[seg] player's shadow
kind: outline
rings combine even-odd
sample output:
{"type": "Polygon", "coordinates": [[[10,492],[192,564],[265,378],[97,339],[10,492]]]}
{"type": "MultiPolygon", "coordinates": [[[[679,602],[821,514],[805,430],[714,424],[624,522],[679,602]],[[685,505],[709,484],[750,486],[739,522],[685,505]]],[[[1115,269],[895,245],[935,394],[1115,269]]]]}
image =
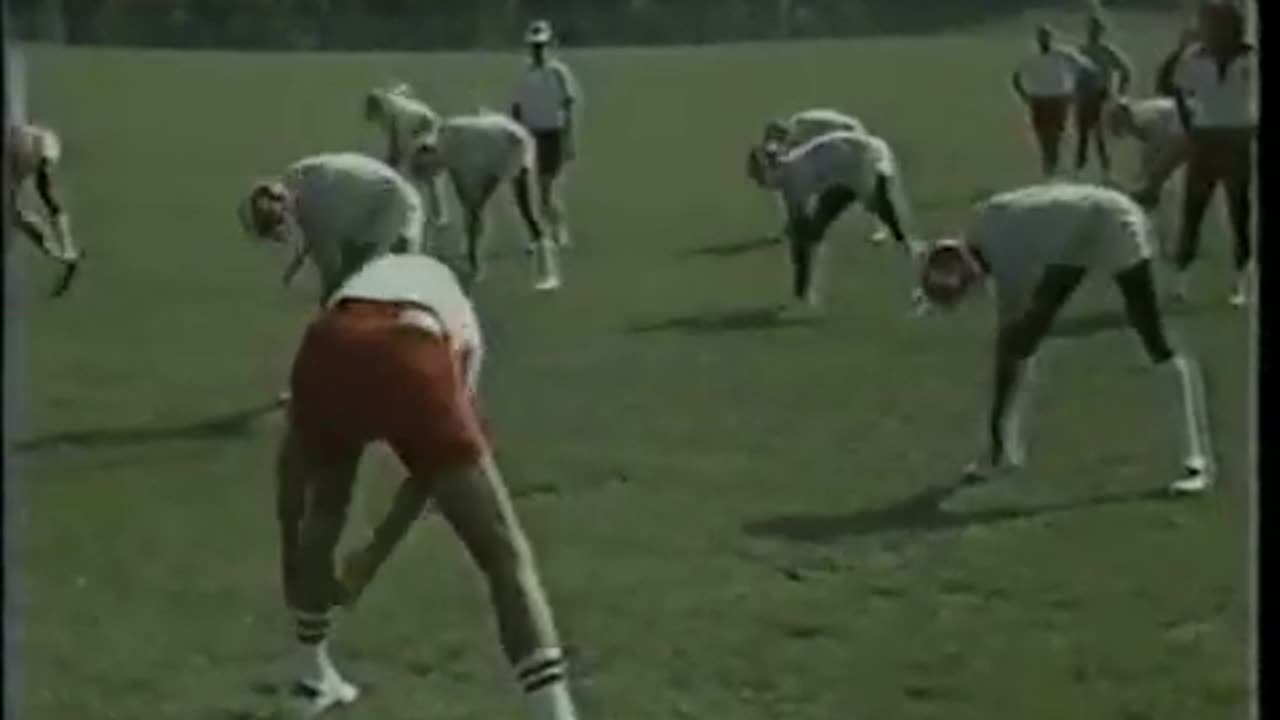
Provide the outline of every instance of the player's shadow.
{"type": "MultiPolygon", "coordinates": [[[[1106,333],[1129,330],[1131,326],[1124,310],[1109,310],[1064,317],[1057,321],[1054,328],[1050,331],[1050,336],[1058,338],[1083,338],[1106,333]]],[[[1165,317],[1197,315],[1211,309],[1207,306],[1182,303],[1161,307],[1161,314],[1165,317]]]]}
{"type": "Polygon", "coordinates": [[[94,449],[179,441],[228,439],[250,434],[256,420],[282,407],[281,403],[273,401],[177,425],[160,425],[61,431],[37,437],[14,444],[15,453],[23,454],[65,448],[94,449]]]}
{"type": "Polygon", "coordinates": [[[946,501],[962,489],[980,484],[981,480],[963,479],[927,488],[915,494],[885,506],[847,513],[774,516],[745,523],[742,530],[749,536],[779,539],[807,543],[830,543],[844,538],[872,536],[897,532],[930,533],[1010,522],[1110,505],[1171,500],[1178,498],[1165,488],[1107,493],[1083,498],[1029,506],[1010,505],[953,512],[943,507],[946,501]]]}
{"type": "Polygon", "coordinates": [[[633,322],[626,327],[627,333],[638,334],[661,332],[678,332],[695,335],[764,330],[777,328],[810,325],[818,321],[812,318],[788,317],[782,313],[783,306],[770,306],[741,309],[709,311],[649,321],[633,322]]]}
{"type": "Polygon", "coordinates": [[[722,258],[733,257],[780,245],[782,242],[780,238],[773,236],[762,236],[745,240],[710,244],[686,250],[683,254],[688,256],[705,257],[718,257],[722,258]]]}

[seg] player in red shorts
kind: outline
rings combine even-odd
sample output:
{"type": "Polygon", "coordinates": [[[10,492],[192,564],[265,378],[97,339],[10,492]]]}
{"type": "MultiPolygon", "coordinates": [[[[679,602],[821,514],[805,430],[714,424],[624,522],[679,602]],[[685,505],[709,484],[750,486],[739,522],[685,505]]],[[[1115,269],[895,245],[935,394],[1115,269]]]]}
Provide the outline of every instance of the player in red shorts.
{"type": "Polygon", "coordinates": [[[531,703],[531,717],[540,720],[572,720],[577,717],[568,689],[566,661],[530,548],[475,413],[472,402],[482,355],[481,333],[472,307],[450,269],[429,256],[392,254],[372,261],[339,287],[307,331],[294,362],[289,424],[278,460],[278,502],[285,597],[295,615],[300,662],[290,693],[290,707],[303,717],[314,717],[331,706],[353,702],[359,693],[336,669],[326,647],[336,607],[352,605],[432,498],[485,577],[497,619],[502,647],[531,703]],[[346,558],[340,578],[335,574],[334,553],[345,523],[362,449],[374,441],[387,442],[410,471],[387,514],[368,542],[346,558]]]}

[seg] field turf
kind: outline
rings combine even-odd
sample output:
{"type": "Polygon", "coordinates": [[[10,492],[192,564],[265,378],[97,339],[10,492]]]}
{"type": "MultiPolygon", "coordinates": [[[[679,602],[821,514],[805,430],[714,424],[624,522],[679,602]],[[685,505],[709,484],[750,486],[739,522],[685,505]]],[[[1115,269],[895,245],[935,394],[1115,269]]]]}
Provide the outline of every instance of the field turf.
{"type": "MultiPolygon", "coordinates": [[[[1169,312],[1170,325],[1203,360],[1222,481],[1207,498],[1172,502],[1158,491],[1175,476],[1178,457],[1165,389],[1147,372],[1110,285],[1094,281],[1072,303],[1046,358],[1025,475],[961,490],[956,472],[976,449],[988,385],[992,307],[984,298],[950,316],[908,319],[908,274],[903,254],[867,243],[867,219],[851,212],[827,239],[827,316],[817,324],[773,324],[766,318],[788,289],[784,250],[758,241],[776,226],[776,204],[744,178],[745,149],[767,117],[814,105],[854,111],[896,146],[923,233],[954,231],[971,200],[1034,179],[1037,163],[1006,82],[1012,63],[1029,45],[1022,25],[925,36],[792,44],[568,52],[588,96],[580,156],[568,191],[577,244],[564,259],[568,285],[558,296],[533,296],[507,192],[495,202],[493,271],[477,295],[491,345],[482,405],[575,659],[585,719],[1240,720],[1249,709],[1249,320],[1226,306],[1228,249],[1220,212],[1210,213],[1205,259],[1191,304],[1169,312]]],[[[517,55],[237,54],[31,47],[32,115],[62,132],[68,200],[88,262],[69,298],[45,299],[54,270],[23,245],[13,250],[22,308],[23,423],[8,499],[17,716],[29,720],[249,720],[270,717],[266,693],[292,636],[278,591],[271,465],[282,416],[261,410],[284,384],[293,348],[315,303],[313,280],[282,290],[283,255],[240,236],[233,207],[252,179],[312,152],[380,147],[359,116],[361,92],[392,77],[407,80],[443,112],[505,106],[517,55]]],[[[339,718],[455,720],[520,716],[520,699],[498,653],[483,587],[438,516],[424,521],[338,634],[336,658],[369,695],[339,718]]],[[[1141,67],[1143,89],[1174,30],[1165,18],[1121,18],[1116,35],[1141,67]]],[[[389,453],[371,452],[352,529],[366,531],[401,476],[389,453]]]]}

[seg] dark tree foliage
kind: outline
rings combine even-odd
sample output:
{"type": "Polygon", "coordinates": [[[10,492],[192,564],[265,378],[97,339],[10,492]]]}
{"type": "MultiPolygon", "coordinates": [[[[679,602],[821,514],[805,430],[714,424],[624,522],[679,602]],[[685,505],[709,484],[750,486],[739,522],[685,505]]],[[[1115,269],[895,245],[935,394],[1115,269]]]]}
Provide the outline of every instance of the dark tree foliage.
{"type": "MultiPolygon", "coordinates": [[[[300,50],[323,49],[451,49],[511,47],[519,43],[522,26],[533,17],[545,17],[555,22],[564,43],[569,45],[680,44],[801,37],[844,36],[886,33],[923,33],[979,22],[1049,4],[1069,8],[1085,8],[1085,0],[9,0],[17,36],[29,39],[84,44],[300,50]]],[[[1107,0],[1110,9],[1179,9],[1183,0],[1107,0]]]]}

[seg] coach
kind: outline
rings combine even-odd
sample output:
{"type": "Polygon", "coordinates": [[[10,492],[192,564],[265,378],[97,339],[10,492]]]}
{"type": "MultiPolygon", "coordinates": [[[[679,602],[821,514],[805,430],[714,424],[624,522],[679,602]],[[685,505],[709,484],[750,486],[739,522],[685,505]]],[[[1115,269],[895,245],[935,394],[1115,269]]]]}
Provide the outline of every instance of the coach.
{"type": "Polygon", "coordinates": [[[1243,11],[1232,2],[1204,1],[1199,10],[1200,43],[1189,47],[1174,70],[1173,88],[1179,116],[1190,138],[1190,155],[1184,191],[1181,230],[1175,264],[1178,271],[1175,292],[1179,298],[1187,294],[1187,271],[1197,257],[1204,215],[1219,182],[1224,186],[1234,238],[1235,283],[1230,304],[1240,307],[1247,303],[1252,250],[1251,235],[1251,192],[1254,144],[1258,119],[1255,79],[1257,72],[1257,52],[1246,39],[1243,11]]]}
{"type": "MultiPolygon", "coordinates": [[[[549,47],[555,38],[551,25],[547,20],[537,20],[529,25],[525,38],[530,54],[530,61],[518,85],[511,111],[513,118],[529,130],[535,141],[540,210],[549,227],[553,242],[561,246],[569,245],[569,233],[563,203],[557,192],[556,183],[562,168],[575,157],[575,114],[580,101],[580,93],[576,79],[566,64],[550,56],[549,47]]],[[[527,184],[522,176],[516,178],[515,190],[520,210],[527,224],[532,220],[533,212],[527,184]]]]}

